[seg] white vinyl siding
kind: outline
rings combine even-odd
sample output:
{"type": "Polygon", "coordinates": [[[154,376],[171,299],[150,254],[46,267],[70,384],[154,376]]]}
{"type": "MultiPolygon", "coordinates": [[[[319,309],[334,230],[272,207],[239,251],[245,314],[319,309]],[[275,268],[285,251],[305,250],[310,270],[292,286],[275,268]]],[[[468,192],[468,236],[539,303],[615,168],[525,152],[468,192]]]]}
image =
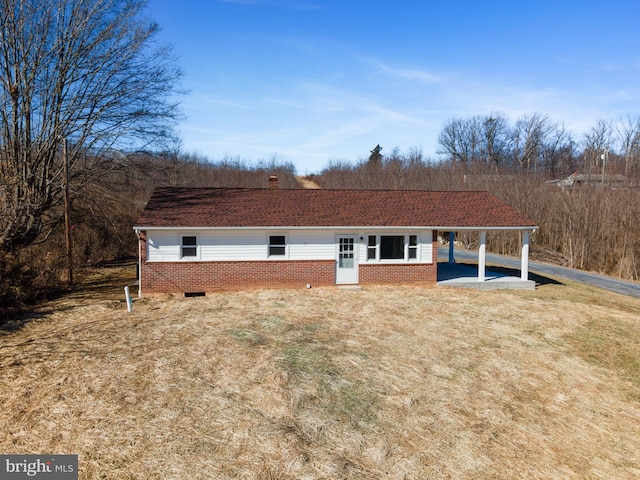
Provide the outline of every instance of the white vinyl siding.
{"type": "Polygon", "coordinates": [[[301,232],[293,232],[289,234],[289,259],[296,260],[330,260],[335,258],[335,232],[299,231],[301,232]]]}
{"type": "Polygon", "coordinates": [[[419,263],[426,263],[430,264],[433,263],[433,242],[432,244],[433,232],[430,230],[429,230],[418,233],[418,251],[419,263]]]}
{"type": "Polygon", "coordinates": [[[335,235],[333,231],[327,233],[310,231],[284,233],[288,252],[286,256],[275,256],[269,257],[269,236],[282,236],[283,233],[253,230],[203,230],[196,232],[160,231],[147,230],[148,250],[147,260],[152,262],[185,261],[180,258],[182,237],[198,235],[199,261],[251,261],[272,259],[309,260],[332,260],[335,256],[335,235]]]}
{"type": "Polygon", "coordinates": [[[247,231],[249,232],[240,232],[220,231],[216,232],[208,231],[203,231],[201,238],[201,260],[206,261],[249,260],[261,260],[267,257],[266,243],[267,237],[261,232],[247,231]]]}
{"type": "Polygon", "coordinates": [[[161,232],[149,231],[147,234],[147,261],[175,261],[180,259],[180,238],[176,232],[161,232]]]}
{"type": "MultiPolygon", "coordinates": [[[[182,237],[193,236],[197,237],[198,261],[253,261],[274,259],[291,260],[336,260],[336,234],[357,235],[356,254],[360,263],[367,262],[367,244],[369,235],[376,235],[379,240],[379,235],[408,235],[417,235],[418,244],[417,249],[418,259],[411,259],[410,262],[432,263],[432,230],[415,231],[381,232],[377,231],[365,232],[350,230],[292,230],[282,231],[245,229],[239,230],[147,230],[147,261],[154,262],[187,261],[195,261],[194,257],[181,259],[182,237]],[[269,257],[269,236],[286,236],[287,256],[269,257]]],[[[407,260],[386,260],[386,262],[404,262],[407,260]]]]}

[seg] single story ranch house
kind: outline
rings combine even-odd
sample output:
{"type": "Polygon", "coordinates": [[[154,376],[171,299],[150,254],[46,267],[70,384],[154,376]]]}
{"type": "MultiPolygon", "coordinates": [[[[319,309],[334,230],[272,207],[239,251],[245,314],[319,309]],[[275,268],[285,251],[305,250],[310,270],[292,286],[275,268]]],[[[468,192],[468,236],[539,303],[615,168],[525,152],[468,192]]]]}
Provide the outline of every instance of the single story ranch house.
{"type": "Polygon", "coordinates": [[[537,228],[531,221],[490,193],[481,191],[326,190],[263,188],[158,188],[153,193],[134,228],[139,241],[139,294],[170,293],[199,294],[221,289],[262,286],[313,286],[422,283],[434,285],[437,281],[437,232],[470,230],[480,232],[479,273],[483,281],[486,232],[492,230],[511,230],[522,234],[522,279],[527,280],[529,234],[537,228]]]}

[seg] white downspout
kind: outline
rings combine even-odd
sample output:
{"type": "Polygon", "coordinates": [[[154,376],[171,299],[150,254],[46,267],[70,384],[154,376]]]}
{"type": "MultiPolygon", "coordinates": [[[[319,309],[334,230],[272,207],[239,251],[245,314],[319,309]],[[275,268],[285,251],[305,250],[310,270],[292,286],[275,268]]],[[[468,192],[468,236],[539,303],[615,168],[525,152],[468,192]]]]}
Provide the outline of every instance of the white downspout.
{"type": "Polygon", "coordinates": [[[140,230],[138,229],[134,229],[134,233],[135,232],[138,245],[138,269],[137,267],[138,273],[138,298],[142,298],[142,290],[141,292],[142,280],[141,276],[142,274],[142,264],[141,253],[140,230]]]}

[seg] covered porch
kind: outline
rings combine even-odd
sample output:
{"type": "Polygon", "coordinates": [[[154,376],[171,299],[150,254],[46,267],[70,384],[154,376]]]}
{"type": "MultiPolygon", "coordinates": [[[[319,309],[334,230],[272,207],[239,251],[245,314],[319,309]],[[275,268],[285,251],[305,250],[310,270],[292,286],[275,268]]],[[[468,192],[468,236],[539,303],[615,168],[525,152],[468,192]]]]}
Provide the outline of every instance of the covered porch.
{"type": "Polygon", "coordinates": [[[477,254],[477,262],[463,263],[456,263],[455,240],[455,231],[461,229],[449,230],[448,257],[438,262],[437,283],[440,286],[481,289],[526,289],[531,290],[535,289],[535,281],[529,279],[529,244],[530,236],[536,228],[528,228],[492,229],[502,231],[507,230],[519,234],[521,239],[520,266],[520,275],[507,274],[497,268],[493,270],[486,267],[486,240],[487,230],[477,230],[479,235],[479,246],[477,254]]]}

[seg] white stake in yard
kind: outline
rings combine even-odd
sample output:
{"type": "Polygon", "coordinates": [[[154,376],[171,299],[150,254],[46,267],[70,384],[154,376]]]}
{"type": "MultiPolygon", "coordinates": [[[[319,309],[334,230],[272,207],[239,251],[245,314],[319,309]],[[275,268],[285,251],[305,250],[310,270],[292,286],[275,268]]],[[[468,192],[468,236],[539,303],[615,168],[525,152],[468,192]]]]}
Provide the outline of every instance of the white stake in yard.
{"type": "Polygon", "coordinates": [[[132,300],[128,286],[125,286],[124,288],[126,301],[127,305],[127,309],[130,314],[132,311],[132,300]]]}

